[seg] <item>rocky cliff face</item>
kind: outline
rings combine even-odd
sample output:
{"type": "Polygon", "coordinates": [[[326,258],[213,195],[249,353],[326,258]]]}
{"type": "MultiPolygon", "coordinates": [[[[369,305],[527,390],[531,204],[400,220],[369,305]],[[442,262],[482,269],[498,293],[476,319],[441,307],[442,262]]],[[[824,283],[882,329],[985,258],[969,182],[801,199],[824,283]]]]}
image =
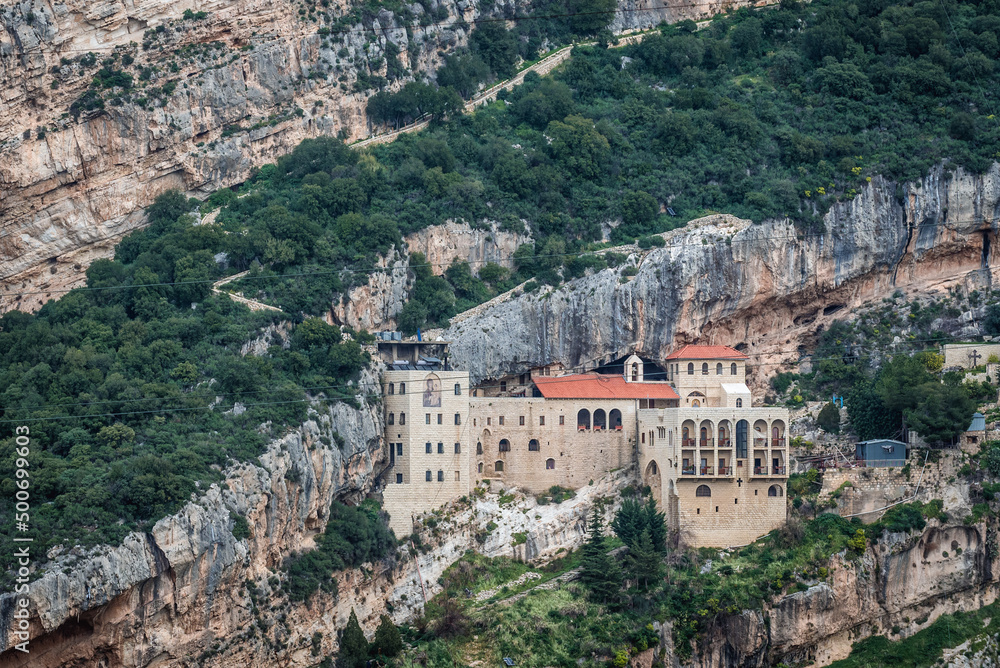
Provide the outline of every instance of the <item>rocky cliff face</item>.
{"type": "Polygon", "coordinates": [[[637,273],[629,279],[619,266],[568,283],[555,290],[545,288],[483,308],[446,331],[455,364],[469,369],[474,381],[522,372],[531,367],[560,361],[568,367],[589,368],[634,350],[658,360],[677,344],[696,342],[744,346],[756,365],[796,360],[798,345],[836,318],[838,313],[894,292],[917,293],[961,283],[972,289],[992,286],[998,265],[997,236],[1000,214],[1000,165],[995,164],[982,177],[937,167],[921,182],[899,185],[877,177],[852,200],[836,204],[825,217],[823,230],[802,233],[787,221],[770,221],[757,225],[728,216],[711,216],[665,235],[666,247],[646,252],[631,247],[628,265],[637,265],[637,273]]]}
{"type": "MultiPolygon", "coordinates": [[[[0,287],[0,291],[32,293],[0,303],[0,309],[32,310],[82,279],[81,271],[95,258],[109,256],[120,237],[143,224],[142,209],[165,189],[176,188],[198,195],[243,182],[253,169],[287,153],[304,138],[328,134],[357,140],[371,133],[364,111],[371,88],[365,82],[370,76],[388,76],[388,60],[393,53],[406,73],[433,72],[443,56],[465,43],[479,10],[473,0],[435,0],[407,5],[404,17],[384,9],[359,21],[343,20],[351,8],[346,0],[319,5],[282,0],[136,0],[68,1],[61,3],[17,3],[0,8],[0,287]],[[116,59],[109,64],[133,77],[132,90],[92,83],[107,57],[116,59]],[[106,98],[99,109],[94,93],[106,98]]],[[[742,2],[631,2],[623,2],[612,26],[619,30],[654,26],[664,19],[698,18],[742,2]]],[[[493,2],[493,11],[514,15],[524,13],[527,3],[493,2]]]]}

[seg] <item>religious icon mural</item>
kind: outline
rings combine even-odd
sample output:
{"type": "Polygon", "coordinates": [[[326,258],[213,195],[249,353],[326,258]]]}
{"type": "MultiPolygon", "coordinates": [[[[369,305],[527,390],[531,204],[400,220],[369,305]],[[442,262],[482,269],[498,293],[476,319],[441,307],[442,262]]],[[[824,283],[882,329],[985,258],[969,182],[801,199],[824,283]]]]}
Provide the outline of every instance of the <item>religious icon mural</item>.
{"type": "Polygon", "coordinates": [[[423,395],[423,407],[441,407],[441,383],[439,378],[435,375],[431,374],[425,378],[425,385],[423,395]]]}

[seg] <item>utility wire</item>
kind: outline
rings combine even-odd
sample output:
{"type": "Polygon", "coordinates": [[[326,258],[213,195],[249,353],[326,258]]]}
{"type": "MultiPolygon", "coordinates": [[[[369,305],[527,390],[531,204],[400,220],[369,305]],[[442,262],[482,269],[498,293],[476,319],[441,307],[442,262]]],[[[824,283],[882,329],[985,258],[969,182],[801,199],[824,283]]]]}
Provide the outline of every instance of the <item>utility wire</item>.
{"type": "MultiPolygon", "coordinates": [[[[208,279],[96,287],[84,286],[31,291],[0,293],[0,298],[46,295],[76,291],[86,292],[208,284],[215,284],[224,279],[208,279]]],[[[349,269],[281,274],[271,274],[241,277],[236,281],[265,280],[343,274],[383,274],[423,267],[450,267],[453,262],[427,262],[419,264],[409,264],[405,267],[378,267],[370,269],[349,269]]],[[[778,240],[791,240],[802,241],[815,238],[833,237],[834,232],[826,232],[780,235],[746,235],[741,238],[735,238],[742,232],[760,228],[752,224],[731,234],[722,231],[714,232],[719,238],[718,243],[731,244],[778,240]]],[[[591,255],[599,256],[610,252],[615,254],[620,246],[581,252],[534,255],[524,259],[580,257],[591,255]]],[[[966,220],[941,221],[914,225],[914,229],[925,229],[931,227],[947,227],[970,223],[989,223],[985,220],[970,219],[966,220]]],[[[518,259],[515,254],[497,256],[493,259],[469,260],[469,265],[483,265],[493,262],[518,259]]],[[[682,248],[691,244],[683,239],[671,239],[664,246],[648,249],[650,253],[660,249],[682,248]]],[[[681,227],[676,230],[692,231],[701,229],[681,227]]]]}

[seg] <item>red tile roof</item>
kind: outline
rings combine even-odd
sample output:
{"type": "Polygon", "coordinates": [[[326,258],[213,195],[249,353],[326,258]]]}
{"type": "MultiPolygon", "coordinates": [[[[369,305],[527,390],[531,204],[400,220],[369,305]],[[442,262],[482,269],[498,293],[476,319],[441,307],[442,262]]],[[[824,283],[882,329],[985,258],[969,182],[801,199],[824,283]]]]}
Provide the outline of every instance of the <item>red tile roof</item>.
{"type": "Polygon", "coordinates": [[[686,345],[681,348],[673,352],[664,359],[668,360],[689,359],[748,359],[748,356],[733,348],[726,346],[696,345],[686,345]]]}
{"type": "Polygon", "coordinates": [[[532,380],[545,398],[592,399],[678,399],[679,397],[669,384],[661,382],[626,382],[622,376],[590,373],[555,377],[537,377],[532,380]]]}

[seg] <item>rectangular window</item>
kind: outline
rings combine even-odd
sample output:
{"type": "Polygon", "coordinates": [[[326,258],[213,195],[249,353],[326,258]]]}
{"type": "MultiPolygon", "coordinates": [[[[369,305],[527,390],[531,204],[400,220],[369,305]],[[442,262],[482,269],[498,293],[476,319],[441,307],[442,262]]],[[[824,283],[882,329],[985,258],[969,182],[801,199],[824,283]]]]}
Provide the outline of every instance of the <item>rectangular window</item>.
{"type": "Polygon", "coordinates": [[[389,413],[388,420],[388,424],[393,426],[394,422],[394,413],[389,413]]]}
{"type": "Polygon", "coordinates": [[[460,425],[461,423],[461,417],[459,413],[455,413],[457,414],[454,414],[454,424],[456,425],[460,425]]]}
{"type": "Polygon", "coordinates": [[[396,483],[398,484],[402,484],[403,482],[403,474],[397,472],[396,477],[396,483]]]}
{"type": "Polygon", "coordinates": [[[519,416],[519,424],[520,426],[524,426],[525,422],[525,417],[523,416],[519,416]]]}
{"type": "Polygon", "coordinates": [[[438,454],[443,454],[444,450],[442,441],[437,444],[437,450],[438,454]]]}
{"type": "Polygon", "coordinates": [[[539,424],[540,426],[544,426],[545,424],[545,418],[544,416],[540,416],[539,419],[539,424]]]}
{"type": "Polygon", "coordinates": [[[503,416],[499,416],[499,425],[502,426],[504,425],[505,421],[505,417],[503,416]]]}
{"type": "Polygon", "coordinates": [[[444,477],[443,470],[439,470],[437,474],[437,478],[438,482],[442,482],[444,481],[444,477]]]}
{"type": "Polygon", "coordinates": [[[491,417],[487,417],[487,426],[490,426],[491,424],[491,417]]]}
{"type": "Polygon", "coordinates": [[[425,414],[425,424],[429,425],[430,423],[431,425],[431,414],[425,414]]]}
{"type": "Polygon", "coordinates": [[[564,425],[565,423],[565,416],[559,416],[559,425],[564,425]]]}
{"type": "Polygon", "coordinates": [[[439,425],[443,424],[443,414],[437,414],[437,424],[439,425]]]}
{"type": "Polygon", "coordinates": [[[425,453],[430,454],[432,451],[432,444],[428,441],[425,445],[425,453]]]}
{"type": "Polygon", "coordinates": [[[455,454],[460,454],[461,452],[461,444],[458,442],[456,442],[454,447],[455,449],[454,450],[455,454]]]}
{"type": "Polygon", "coordinates": [[[401,425],[405,425],[405,413],[401,413],[400,415],[399,424],[401,425]]]}
{"type": "Polygon", "coordinates": [[[454,474],[454,480],[456,481],[460,481],[460,473],[459,471],[455,471],[454,474]]]}
{"type": "Polygon", "coordinates": [[[428,482],[432,481],[432,472],[431,470],[427,470],[425,474],[425,480],[428,482]]]}
{"type": "Polygon", "coordinates": [[[398,443],[396,444],[397,452],[397,456],[402,456],[403,452],[403,445],[402,443],[398,443]]]}

